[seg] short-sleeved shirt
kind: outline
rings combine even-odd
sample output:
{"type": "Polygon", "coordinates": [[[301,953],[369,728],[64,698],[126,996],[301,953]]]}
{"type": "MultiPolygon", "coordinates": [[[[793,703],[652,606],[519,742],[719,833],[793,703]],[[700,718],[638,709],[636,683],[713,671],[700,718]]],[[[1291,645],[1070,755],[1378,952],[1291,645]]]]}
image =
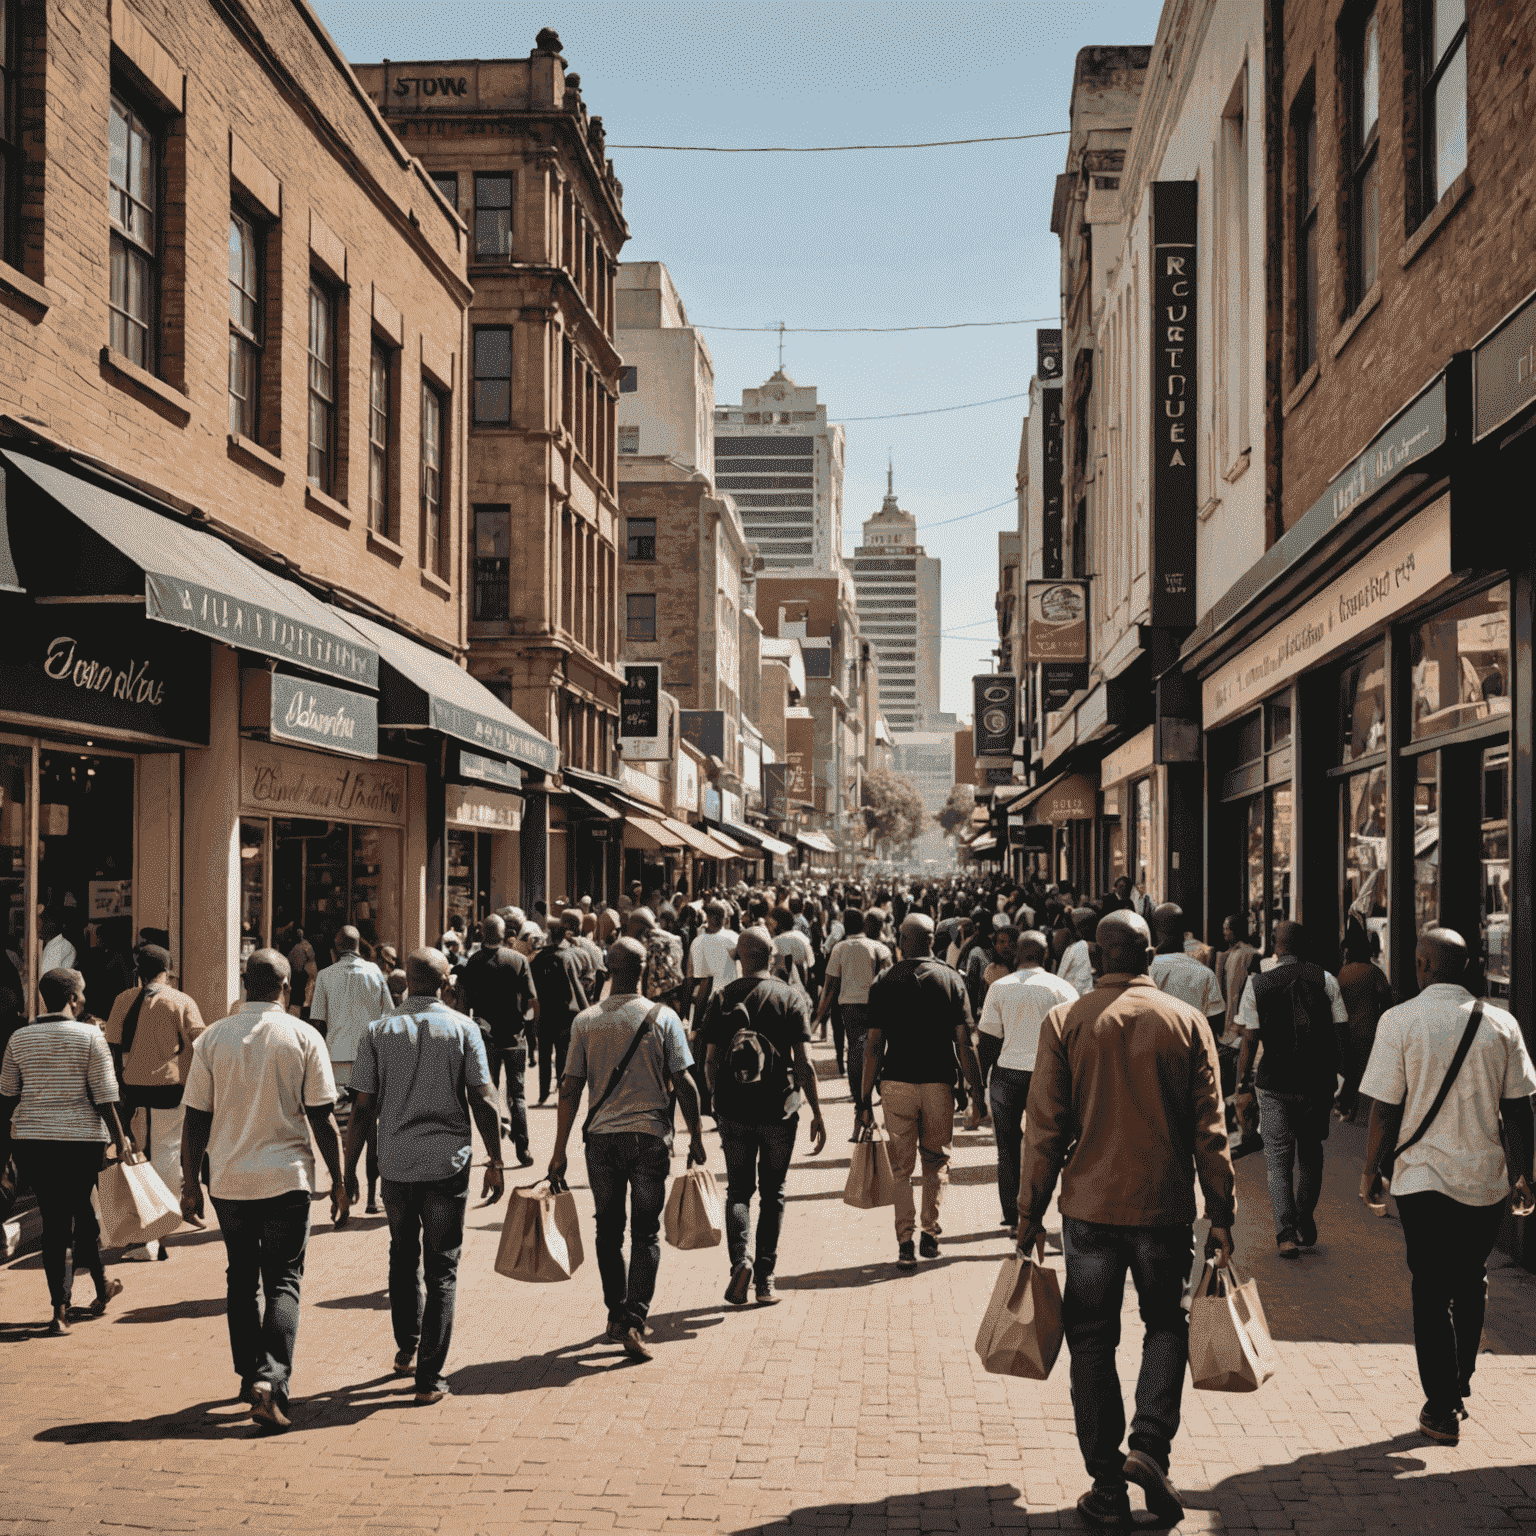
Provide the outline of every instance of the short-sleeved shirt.
{"type": "Polygon", "coordinates": [[[690,951],[690,974],[697,979],[710,978],[716,993],[738,978],[739,970],[735,957],[738,936],[732,929],[722,927],[717,933],[703,932],[694,939],[690,951]]]}
{"type": "Polygon", "coordinates": [[[408,996],[393,1013],[370,1024],[360,1044],[351,1079],[352,1091],[376,1096],[379,1170],[385,1179],[398,1182],[433,1182],[450,1178],[469,1166],[472,1153],[468,1091],[491,1082],[481,1031],[471,1018],[448,1007],[438,997],[408,996]]]}
{"type": "Polygon", "coordinates": [[[1160,990],[1189,1004],[1208,1017],[1224,1014],[1226,1006],[1221,994],[1219,981],[1214,971],[1186,952],[1156,955],[1148,968],[1153,982],[1160,990]]]}
{"type": "MultiPolygon", "coordinates": [[[[1235,1022],[1239,1029],[1255,1031],[1259,1030],[1260,1022],[1253,983],[1250,977],[1245,983],[1235,1022]]],[[[1324,987],[1331,1006],[1331,1016],[1334,1023],[1347,1023],[1349,1015],[1334,974],[1324,971],[1324,987]]],[[[1275,967],[1297,963],[1292,956],[1277,956],[1274,963],[1275,967]]]]}
{"type": "Polygon", "coordinates": [[[795,1047],[810,1040],[809,1014],[804,996],[794,988],[773,978],[743,977],[733,981],[712,998],[700,1038],[716,1050],[716,1076],[713,1103],[720,1118],[748,1125],[776,1124],[797,1117],[802,1103],[794,1068],[795,1047]],[[734,1061],[731,1049],[737,1026],[732,1013],[745,998],[752,1028],[772,1049],[767,1061],[757,1062],[754,1050],[744,1049],[740,1063],[734,1061]],[[755,1081],[739,1082],[737,1066],[757,1076],[755,1081]]]}
{"type": "Polygon", "coordinates": [[[588,990],[594,977],[584,955],[572,943],[560,942],[546,945],[536,952],[528,963],[539,1000],[541,1029],[559,1032],[569,1027],[571,1020],[591,1001],[588,990]]]}
{"type": "Polygon", "coordinates": [[[316,979],[311,1011],[311,1022],[326,1024],[326,1041],[330,1059],[335,1062],[352,1062],[368,1024],[392,1010],[393,1004],[384,976],[378,966],[356,954],[346,954],[334,964],[321,971],[316,979]]]}
{"type": "Polygon", "coordinates": [[[647,954],[642,983],[645,995],[652,1000],[672,996],[686,979],[684,973],[685,959],[682,940],[674,933],[657,925],[649,930],[644,940],[647,954]]]}
{"type": "Polygon", "coordinates": [[[213,1115],[208,1148],[211,1194],[218,1199],[253,1201],[315,1189],[314,1152],[306,1110],[332,1104],[336,1089],[324,1042],[315,1030],[284,1012],[276,1002],[245,1002],[232,1015],[213,1024],[196,1041],[182,1104],[213,1115]]]}
{"type": "MultiPolygon", "coordinates": [[[[674,1010],[662,1004],[654,1028],[637,1049],[619,1084],[598,1111],[589,1128],[591,1134],[641,1133],[657,1136],[671,1145],[673,1112],[669,1080],[693,1064],[682,1022],[674,1010]]],[[[566,1078],[585,1080],[590,1104],[602,1096],[633,1038],[655,1005],[651,1000],[629,993],[607,998],[576,1016],[564,1068],[566,1078]]]]}
{"type": "Polygon", "coordinates": [[[1069,945],[1062,957],[1057,973],[1072,984],[1081,997],[1094,989],[1094,980],[1088,941],[1078,939],[1069,945]]]}
{"type": "MultiPolygon", "coordinates": [[[[196,1002],[188,995],[168,986],[153,986],[140,1011],[131,1048],[124,1057],[122,1078],[123,1086],[171,1086],[184,1083],[191,1064],[193,1044],[205,1027],[196,1002]]],[[[121,1045],[127,1015],[144,988],[135,986],[118,993],[103,1031],[107,1045],[121,1045]]]]}
{"type": "Polygon", "coordinates": [[[1034,1068],[1041,1023],[1055,1006],[1075,1002],[1078,995],[1070,982],[1040,966],[1029,966],[995,982],[988,991],[978,1026],[979,1032],[1001,1039],[1003,1043],[996,1065],[1009,1070],[1031,1072],[1034,1068]]]}
{"type": "Polygon", "coordinates": [[[458,981],[471,1011],[490,1027],[493,1047],[499,1050],[510,1049],[520,1036],[526,1016],[535,1003],[535,988],[528,962],[518,951],[504,945],[496,948],[483,947],[469,958],[458,981]]]}
{"type": "Polygon", "coordinates": [[[885,1047],[883,1077],[889,1080],[914,1084],[937,1083],[953,1085],[956,1079],[956,1029],[973,1023],[969,1001],[962,978],[951,968],[928,956],[915,960],[903,960],[879,975],[870,989],[868,1026],[881,1031],[885,1047]]]}
{"type": "Polygon", "coordinates": [[[99,1028],[61,1015],[49,1015],[18,1029],[6,1045],[0,1067],[0,1095],[20,1100],[11,1119],[11,1136],[19,1140],[60,1141],[105,1143],[110,1135],[95,1106],[119,1101],[119,1090],[107,1044],[99,1028]]]}
{"type": "MultiPolygon", "coordinates": [[[[1402,1195],[1436,1190],[1467,1206],[1487,1206],[1503,1200],[1509,1192],[1509,1174],[1500,1137],[1499,1100],[1524,1098],[1536,1092],[1536,1076],[1518,1024],[1512,1015],[1485,1002],[1478,1030],[1451,1091],[1423,1138],[1401,1155],[1391,1174],[1392,1192],[1402,1195]]],[[[1431,983],[1416,998],[1383,1012],[1359,1092],[1384,1104],[1403,1106],[1401,1138],[1412,1136],[1427,1115],[1454,1056],[1476,1000],[1467,989],[1457,984],[1431,983]]]]}
{"type": "Polygon", "coordinates": [[[808,974],[815,964],[814,952],[808,938],[797,928],[792,928],[774,936],[774,947],[782,953],[788,954],[797,964],[804,974],[808,974]]]}
{"type": "Polygon", "coordinates": [[[826,974],[828,979],[836,977],[839,981],[837,1000],[842,1005],[867,1005],[872,984],[882,968],[890,963],[890,953],[883,944],[859,934],[843,940],[833,948],[827,963],[826,974]]]}

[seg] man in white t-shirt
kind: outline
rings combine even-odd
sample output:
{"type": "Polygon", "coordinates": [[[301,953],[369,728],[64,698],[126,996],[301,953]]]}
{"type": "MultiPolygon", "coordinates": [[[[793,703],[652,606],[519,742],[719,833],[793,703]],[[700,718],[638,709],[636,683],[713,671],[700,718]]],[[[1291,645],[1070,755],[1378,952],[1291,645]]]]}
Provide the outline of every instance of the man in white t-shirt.
{"type": "Polygon", "coordinates": [[[227,1252],[227,1313],[234,1366],[241,1379],[240,1400],[252,1403],[252,1417],[269,1430],[289,1428],[287,1408],[315,1174],[314,1148],[318,1148],[331,1176],[331,1220],[340,1227],[349,1210],[333,1108],[336,1092],[325,1045],[318,1032],[289,1014],[291,967],[276,950],[261,949],[247,958],[245,976],[247,999],[233,1015],[213,1024],[196,1039],[183,1097],[182,1212],[190,1219],[203,1213],[199,1176],[205,1151],[211,1168],[209,1185],[227,1252]]]}
{"type": "Polygon", "coordinates": [[[689,948],[688,973],[694,984],[691,1016],[686,1003],[682,1004],[690,1050],[694,1057],[690,1072],[698,1089],[702,1113],[714,1116],[713,1099],[703,1065],[704,1051],[698,1045],[698,1030],[706,1016],[710,999],[739,977],[739,968],[735,957],[738,934],[724,924],[727,912],[723,902],[712,898],[704,907],[706,930],[697,935],[689,948]]]}
{"type": "Polygon", "coordinates": [[[884,923],[877,911],[864,915],[850,910],[849,920],[862,917],[862,931],[854,931],[834,947],[827,961],[823,991],[817,1011],[817,1024],[824,1023],[830,1011],[837,1009],[834,1037],[839,1071],[843,1071],[845,1054],[851,1096],[858,1103],[862,1084],[864,1047],[868,1024],[869,989],[878,975],[893,962],[890,951],[878,938],[884,923]]]}
{"type": "Polygon", "coordinates": [[[1079,908],[1072,911],[1070,918],[1071,926],[1077,937],[1064,952],[1058,970],[1058,975],[1071,983],[1080,997],[1093,990],[1094,982],[1090,946],[1093,941],[1099,915],[1090,908],[1079,908]]]}
{"type": "Polygon", "coordinates": [[[993,983],[987,991],[979,1024],[978,1052],[983,1080],[987,1081],[998,1149],[997,1180],[1003,1226],[1014,1227],[1018,1217],[1018,1192],[1024,1119],[1041,1024],[1054,1007],[1075,1002],[1079,995],[1071,982],[1046,968],[1051,946],[1047,935],[1031,929],[1018,936],[1016,951],[1019,969],[993,983]]]}
{"type": "Polygon", "coordinates": [[[1360,1092],[1374,1101],[1360,1195],[1369,1206],[1383,1204],[1382,1179],[1389,1178],[1397,1203],[1411,1276],[1416,1353],[1425,1398],[1419,1429],[1435,1441],[1456,1444],[1478,1352],[1486,1305],[1486,1265],[1506,1211],[1513,1179],[1516,1215],[1532,1214],[1533,1115],[1530,1095],[1536,1092],[1536,1074],[1515,1017],[1474,998],[1463,984],[1469,956],[1464,940],[1454,930],[1435,928],[1420,935],[1414,959],[1420,994],[1382,1014],[1360,1092]],[[1479,1012],[1478,1027],[1442,1105],[1430,1116],[1474,1012],[1479,1012]]]}

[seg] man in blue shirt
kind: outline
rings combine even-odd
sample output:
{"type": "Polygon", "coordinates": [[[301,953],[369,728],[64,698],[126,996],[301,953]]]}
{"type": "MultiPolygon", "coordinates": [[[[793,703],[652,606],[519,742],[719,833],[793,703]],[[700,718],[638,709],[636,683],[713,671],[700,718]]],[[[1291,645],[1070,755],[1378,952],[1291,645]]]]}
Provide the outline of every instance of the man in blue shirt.
{"type": "Polygon", "coordinates": [[[360,1042],[351,1080],[355,1103],[346,1143],[346,1188],[355,1191],[357,1161],[370,1130],[376,1123],[384,1205],[391,1231],[389,1285],[398,1374],[415,1373],[416,1404],[437,1403],[449,1392],[443,1370],[451,1340],[457,1269],[461,1251],[472,1160],[470,1117],[472,1113],[490,1157],[481,1196],[492,1204],[503,1193],[500,1123],[481,1032],[472,1019],[447,1007],[439,998],[451,972],[444,953],[428,948],[407,956],[408,995],[393,1013],[371,1023],[360,1042]]]}

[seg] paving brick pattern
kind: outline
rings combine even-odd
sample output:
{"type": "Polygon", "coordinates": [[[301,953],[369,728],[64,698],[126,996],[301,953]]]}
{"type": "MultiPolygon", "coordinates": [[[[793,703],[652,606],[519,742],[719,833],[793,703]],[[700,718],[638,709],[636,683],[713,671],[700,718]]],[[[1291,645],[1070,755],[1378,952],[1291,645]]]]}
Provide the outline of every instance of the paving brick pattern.
{"type": "MultiPolygon", "coordinates": [[[[998,1228],[991,1135],[959,1130],[941,1259],[898,1274],[889,1211],[857,1212],[840,1203],[852,1111],[821,1049],[833,1139],[819,1160],[797,1151],[781,1256],[780,1307],[729,1309],[724,1251],[663,1253],[652,1364],[635,1364],[601,1338],[605,1318],[592,1256],[568,1285],[516,1286],[491,1270],[500,1211],[473,1209],[460,1280],[450,1399],[426,1409],[412,1405],[409,1384],[388,1375],[393,1347],[383,1289],[388,1235],[380,1217],[335,1234],[321,1223],[311,1241],[289,1435],[261,1436],[235,1400],[222,1316],[222,1249],[215,1232],[179,1237],[170,1263],[118,1268],[128,1287],[106,1320],[78,1325],[67,1340],[42,1337],[47,1293],[35,1254],[0,1271],[0,1536],[71,1536],[138,1531],[333,1533],[337,1536],[529,1536],[591,1532],[915,1532],[1078,1529],[1073,1503],[1086,1482],[1073,1435],[1065,1356],[1047,1384],[987,1376],[971,1346],[1005,1243],[998,1228]]],[[[1340,1126],[1331,1141],[1318,1253],[1291,1265],[1274,1257],[1260,1157],[1240,1162],[1239,1256],[1258,1278],[1284,1371],[1253,1396],[1187,1392],[1173,1470],[1189,1504],[1185,1532],[1455,1532],[1536,1527],[1536,1281],[1515,1268],[1497,1271],[1470,1422],[1457,1449],[1432,1445],[1414,1432],[1419,1403],[1398,1223],[1372,1219],[1353,1198],[1364,1133],[1340,1126]]],[[[1121,1370],[1129,1393],[1141,1336],[1133,1302],[1127,1306],[1121,1370]]],[[[535,1151],[546,1156],[555,1120],[551,1107],[533,1112],[535,1151]]]]}

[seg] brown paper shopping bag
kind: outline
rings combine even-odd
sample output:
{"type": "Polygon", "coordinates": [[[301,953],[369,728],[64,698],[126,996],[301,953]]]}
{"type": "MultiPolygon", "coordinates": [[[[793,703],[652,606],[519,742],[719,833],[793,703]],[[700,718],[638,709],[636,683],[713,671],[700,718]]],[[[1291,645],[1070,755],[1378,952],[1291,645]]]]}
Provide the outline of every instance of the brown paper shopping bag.
{"type": "Polygon", "coordinates": [[[1278,1361],[1254,1280],[1241,1278],[1230,1263],[1224,1270],[1208,1262],[1192,1296],[1189,1329],[1189,1360],[1195,1389],[1225,1392],[1253,1392],[1278,1371],[1278,1361]]]}
{"type": "Polygon", "coordinates": [[[584,1254],[574,1198],[562,1181],[555,1180],[512,1189],[495,1262],[496,1272],[517,1280],[540,1283],[568,1280],[583,1261],[584,1254]]]}
{"type": "Polygon", "coordinates": [[[892,1171],[889,1152],[889,1143],[885,1133],[871,1126],[860,1128],[850,1153],[850,1168],[843,1195],[843,1203],[862,1209],[895,1206],[897,1182],[892,1171]]]}
{"type": "Polygon", "coordinates": [[[976,1339],[975,1349],[987,1372],[1043,1381],[1048,1377],[1060,1353],[1064,1336],[1061,1292],[1055,1270],[1044,1267],[1044,1241],[1038,1241],[1033,1256],[1017,1249],[1004,1261],[976,1339]]]}
{"type": "Polygon", "coordinates": [[[691,1168],[673,1180],[664,1214],[664,1236],[669,1245],[683,1250],[708,1248],[720,1245],[724,1236],[723,1204],[714,1176],[706,1168],[691,1168]]]}
{"type": "Polygon", "coordinates": [[[97,1195],[103,1246],[111,1248],[145,1244],[175,1231],[183,1221],[179,1202],[142,1153],[131,1153],[124,1161],[108,1163],[98,1174],[97,1195]]]}

